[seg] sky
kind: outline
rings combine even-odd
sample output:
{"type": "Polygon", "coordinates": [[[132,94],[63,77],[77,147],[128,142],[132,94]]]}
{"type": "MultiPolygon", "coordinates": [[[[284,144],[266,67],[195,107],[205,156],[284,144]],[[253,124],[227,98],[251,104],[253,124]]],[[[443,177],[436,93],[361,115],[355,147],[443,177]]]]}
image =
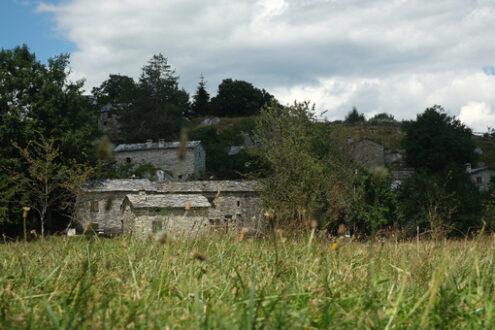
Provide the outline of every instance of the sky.
{"type": "Polygon", "coordinates": [[[138,78],[142,67],[155,54],[161,52],[180,76],[180,85],[193,95],[201,74],[206,78],[208,91],[214,96],[218,85],[225,78],[245,80],[267,90],[285,104],[307,100],[315,103],[317,111],[329,120],[343,119],[354,106],[369,117],[382,112],[392,114],[398,119],[413,119],[427,107],[438,104],[476,131],[486,131],[488,127],[495,127],[495,0],[215,0],[0,0],[0,47],[10,49],[25,42],[41,61],[61,53],[71,53],[72,79],[86,79],[85,88],[87,92],[108,78],[109,73],[127,75],[138,78]]]}

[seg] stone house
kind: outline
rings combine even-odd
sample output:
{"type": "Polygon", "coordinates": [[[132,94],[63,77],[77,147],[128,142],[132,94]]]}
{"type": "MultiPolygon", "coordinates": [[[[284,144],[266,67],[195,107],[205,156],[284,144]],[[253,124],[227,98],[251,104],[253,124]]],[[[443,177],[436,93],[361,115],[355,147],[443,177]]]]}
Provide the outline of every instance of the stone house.
{"type": "Polygon", "coordinates": [[[82,226],[89,222],[96,225],[98,232],[108,235],[114,235],[122,232],[122,212],[121,207],[123,201],[128,194],[135,194],[141,191],[145,191],[149,193],[156,192],[156,188],[152,182],[146,179],[116,179],[112,180],[106,180],[88,185],[85,190],[83,195],[78,198],[75,205],[76,211],[76,221],[82,226]]]}
{"type": "Polygon", "coordinates": [[[364,167],[369,168],[377,166],[384,166],[384,148],[383,144],[374,141],[370,139],[365,138],[352,143],[351,155],[356,164],[364,167]]]}
{"type": "Polygon", "coordinates": [[[179,157],[180,142],[165,142],[162,140],[155,142],[149,139],[146,143],[128,144],[120,144],[114,150],[115,159],[118,165],[131,164],[143,164],[148,163],[170,174],[174,179],[181,180],[186,180],[192,178],[199,177],[200,173],[205,170],[206,164],[206,153],[200,141],[191,141],[186,144],[183,157],[179,157]]]}
{"type": "Polygon", "coordinates": [[[174,194],[186,194],[193,195],[200,194],[206,197],[211,206],[208,210],[208,221],[211,226],[219,227],[232,226],[237,229],[246,228],[253,228],[259,231],[263,223],[260,223],[260,216],[262,201],[260,194],[261,190],[261,185],[255,181],[244,181],[222,180],[220,181],[199,181],[177,182],[168,182],[158,184],[158,190],[163,193],[174,194]]]}
{"type": "Polygon", "coordinates": [[[127,105],[121,104],[115,104],[117,105],[110,104],[106,104],[99,110],[98,121],[98,127],[101,132],[107,135],[111,138],[117,137],[120,131],[119,112],[127,105]]]}
{"type": "Polygon", "coordinates": [[[194,223],[202,223],[205,229],[230,228],[237,230],[245,228],[256,231],[263,231],[263,224],[261,214],[262,201],[260,196],[261,186],[257,181],[211,181],[159,182],[152,182],[146,179],[119,179],[117,180],[105,180],[87,187],[84,195],[80,197],[76,203],[76,220],[81,226],[88,222],[96,224],[98,232],[107,235],[112,235],[124,232],[135,233],[138,237],[155,230],[183,230],[192,227],[194,223]],[[180,214],[183,218],[172,223],[166,219],[176,219],[180,214]],[[161,221],[161,229],[157,222],[161,221]],[[133,229],[136,224],[137,228],[133,229]]]}
{"type": "Polygon", "coordinates": [[[495,182],[495,167],[486,166],[473,169],[470,163],[466,164],[466,169],[474,183],[475,183],[480,191],[488,191],[490,187],[490,184],[495,182]]]}
{"type": "Polygon", "coordinates": [[[136,194],[126,195],[122,207],[122,231],[135,237],[144,238],[154,233],[163,231],[172,232],[179,235],[186,236],[193,235],[200,232],[204,232],[208,224],[208,209],[212,206],[204,196],[197,194],[162,194],[148,195],[145,193],[136,194]]]}

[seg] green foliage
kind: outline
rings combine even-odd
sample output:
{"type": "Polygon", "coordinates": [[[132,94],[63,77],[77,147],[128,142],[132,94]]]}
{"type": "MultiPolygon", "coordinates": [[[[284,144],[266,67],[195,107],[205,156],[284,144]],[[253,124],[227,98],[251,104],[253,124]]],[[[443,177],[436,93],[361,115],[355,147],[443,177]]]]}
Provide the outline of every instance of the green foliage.
{"type": "Polygon", "coordinates": [[[346,116],[345,119],[346,124],[347,123],[356,123],[365,122],[366,120],[364,114],[358,112],[358,111],[355,106],[346,116]]]}
{"type": "MultiPolygon", "coordinates": [[[[13,207],[12,202],[14,198],[16,191],[16,186],[9,186],[9,176],[5,173],[1,173],[0,176],[0,224],[5,223],[10,223],[14,220],[10,218],[11,213],[8,211],[13,211],[12,209],[13,207]]],[[[16,209],[16,210],[19,215],[19,209],[16,209]]]]}
{"type": "Polygon", "coordinates": [[[353,201],[346,216],[348,224],[358,232],[368,234],[374,235],[378,229],[389,227],[398,222],[400,218],[400,213],[398,201],[398,193],[391,189],[392,178],[387,169],[382,167],[377,167],[369,170],[361,170],[357,172],[354,187],[353,201]]]}
{"type": "Polygon", "coordinates": [[[430,229],[435,233],[440,231],[447,232],[454,230],[458,232],[466,232],[469,228],[481,226],[481,200],[479,192],[465,170],[464,164],[476,162],[475,146],[471,130],[455,118],[447,115],[441,106],[435,105],[417,116],[417,120],[402,123],[406,134],[402,142],[406,152],[406,161],[417,170],[414,175],[405,182],[401,188],[401,200],[406,218],[418,225],[430,229]]]}
{"type": "Polygon", "coordinates": [[[295,103],[291,106],[283,107],[275,103],[263,109],[260,116],[257,120],[257,138],[260,142],[261,147],[260,154],[265,163],[269,166],[269,174],[263,182],[264,187],[263,196],[266,208],[272,208],[283,223],[295,221],[296,226],[317,218],[324,227],[337,218],[345,207],[344,201],[349,188],[348,173],[344,174],[346,169],[339,158],[340,151],[331,143],[328,127],[315,123],[314,118],[314,109],[310,107],[308,102],[303,103],[295,103]]]}
{"type": "Polygon", "coordinates": [[[243,144],[242,134],[251,132],[254,127],[254,122],[249,119],[245,119],[227,128],[221,130],[215,127],[209,127],[201,128],[189,131],[188,136],[189,140],[200,140],[205,148],[206,154],[206,167],[205,178],[213,177],[217,179],[236,179],[259,175],[262,170],[263,166],[258,156],[254,153],[242,149],[237,155],[228,155],[228,149],[230,146],[243,144]]]}
{"type": "MultiPolygon", "coordinates": [[[[48,65],[41,64],[29,50],[27,45],[10,50],[0,49],[0,163],[3,172],[7,168],[13,168],[20,173],[28,169],[13,161],[20,155],[12,142],[24,149],[30,142],[38,140],[40,134],[53,142],[54,147],[60,151],[58,162],[64,166],[71,166],[74,160],[79,163],[85,163],[94,162],[96,157],[92,143],[99,135],[97,124],[97,114],[89,99],[82,95],[83,81],[71,82],[68,77],[69,72],[69,55],[62,55],[49,59],[48,65]]],[[[1,208],[4,219],[15,221],[19,218],[19,211],[13,202],[18,196],[3,190],[1,208]]],[[[1,178],[10,179],[4,173],[1,178]]]]}
{"type": "Polygon", "coordinates": [[[400,188],[400,203],[405,216],[406,226],[415,231],[415,226],[425,229],[429,229],[436,233],[450,233],[454,234],[465,233],[470,229],[480,228],[483,209],[481,195],[477,188],[462,166],[458,167],[452,165],[443,171],[435,173],[431,173],[420,169],[411,177],[404,181],[400,188]]]}
{"type": "Polygon", "coordinates": [[[228,79],[224,79],[218,87],[217,95],[211,99],[211,114],[223,117],[250,116],[258,114],[263,106],[271,102],[275,98],[267,92],[254,87],[252,84],[244,81],[228,79]]]}
{"type": "Polygon", "coordinates": [[[201,75],[199,84],[195,94],[193,97],[193,103],[192,101],[189,117],[191,118],[199,116],[204,116],[208,114],[208,109],[209,105],[210,97],[209,93],[205,90],[206,83],[203,76],[201,75]]]}
{"type": "Polygon", "coordinates": [[[385,113],[381,113],[374,115],[370,120],[371,122],[376,121],[382,120],[391,121],[395,121],[395,119],[393,115],[385,113]]]}
{"type": "Polygon", "coordinates": [[[157,54],[151,58],[148,64],[143,67],[141,76],[137,86],[136,96],[129,106],[122,111],[119,119],[123,139],[127,142],[137,142],[144,141],[148,139],[161,139],[172,140],[177,138],[183,123],[184,115],[188,112],[189,106],[189,96],[183,89],[179,89],[178,82],[178,77],[175,72],[168,63],[167,59],[161,54],[157,54]]]}
{"type": "Polygon", "coordinates": [[[450,163],[461,165],[468,163],[474,163],[476,161],[475,146],[472,136],[472,131],[458,120],[453,117],[447,115],[441,106],[436,105],[426,109],[423,113],[418,115],[416,120],[402,123],[406,135],[402,141],[403,146],[406,151],[406,160],[409,165],[417,169],[423,169],[429,172],[443,171],[450,163]]]}
{"type": "Polygon", "coordinates": [[[98,109],[107,104],[111,104],[115,105],[122,104],[128,105],[133,103],[137,97],[138,87],[133,78],[122,75],[110,74],[108,79],[103,82],[99,87],[95,87],[92,89],[92,93],[95,98],[98,108],[98,109]]]}
{"type": "Polygon", "coordinates": [[[74,158],[81,162],[87,161],[94,158],[91,142],[98,136],[96,117],[96,111],[82,94],[82,81],[73,83],[68,80],[69,55],[62,55],[50,59],[48,66],[42,65],[28,49],[25,45],[11,50],[0,50],[0,157],[7,159],[12,157],[17,152],[12,148],[11,141],[15,141],[21,146],[27,145],[28,141],[37,139],[35,131],[54,139],[66,159],[74,158]]]}
{"type": "Polygon", "coordinates": [[[41,134],[39,139],[31,141],[26,148],[22,148],[14,143],[15,148],[19,151],[20,157],[19,162],[23,164],[23,170],[17,172],[15,168],[8,169],[10,174],[9,180],[11,187],[13,187],[20,198],[17,202],[21,205],[26,206],[37,213],[41,226],[41,236],[44,237],[45,225],[45,221],[48,211],[52,209],[56,209],[64,211],[70,207],[72,201],[80,190],[81,186],[88,178],[91,172],[91,169],[74,161],[69,164],[63,164],[61,161],[61,153],[54,143],[54,139],[47,139],[41,134]]]}

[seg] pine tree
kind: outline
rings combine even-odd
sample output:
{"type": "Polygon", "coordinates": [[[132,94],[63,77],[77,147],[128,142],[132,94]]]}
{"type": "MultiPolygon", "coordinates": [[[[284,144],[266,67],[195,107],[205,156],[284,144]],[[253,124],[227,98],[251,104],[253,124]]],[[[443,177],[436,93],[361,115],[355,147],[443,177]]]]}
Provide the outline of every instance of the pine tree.
{"type": "Polygon", "coordinates": [[[210,97],[209,93],[205,90],[206,83],[202,74],[200,79],[196,93],[193,97],[193,104],[192,102],[190,117],[204,116],[208,114],[208,108],[210,97]]]}

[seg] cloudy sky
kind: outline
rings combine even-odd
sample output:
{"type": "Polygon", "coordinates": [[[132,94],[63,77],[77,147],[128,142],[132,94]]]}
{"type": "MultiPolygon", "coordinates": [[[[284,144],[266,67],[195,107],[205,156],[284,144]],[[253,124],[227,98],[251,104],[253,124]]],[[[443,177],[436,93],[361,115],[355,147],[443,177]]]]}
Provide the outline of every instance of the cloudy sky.
{"type": "Polygon", "coordinates": [[[152,55],[159,52],[163,53],[180,76],[180,83],[189,92],[193,94],[201,73],[206,77],[208,90],[213,94],[223,78],[243,79],[267,90],[284,103],[310,99],[329,120],[342,119],[354,105],[368,116],[385,111],[400,119],[411,118],[433,104],[443,105],[449,113],[457,116],[476,131],[486,131],[488,126],[495,127],[495,0],[263,0],[48,0],[40,2],[25,0],[4,0],[2,18],[11,17],[8,23],[11,33],[0,35],[1,47],[8,48],[24,42],[41,57],[71,51],[74,78],[86,78],[86,91],[105,80],[110,72],[138,77],[141,68],[152,55]],[[14,26],[20,21],[31,22],[19,33],[14,26]]]}

